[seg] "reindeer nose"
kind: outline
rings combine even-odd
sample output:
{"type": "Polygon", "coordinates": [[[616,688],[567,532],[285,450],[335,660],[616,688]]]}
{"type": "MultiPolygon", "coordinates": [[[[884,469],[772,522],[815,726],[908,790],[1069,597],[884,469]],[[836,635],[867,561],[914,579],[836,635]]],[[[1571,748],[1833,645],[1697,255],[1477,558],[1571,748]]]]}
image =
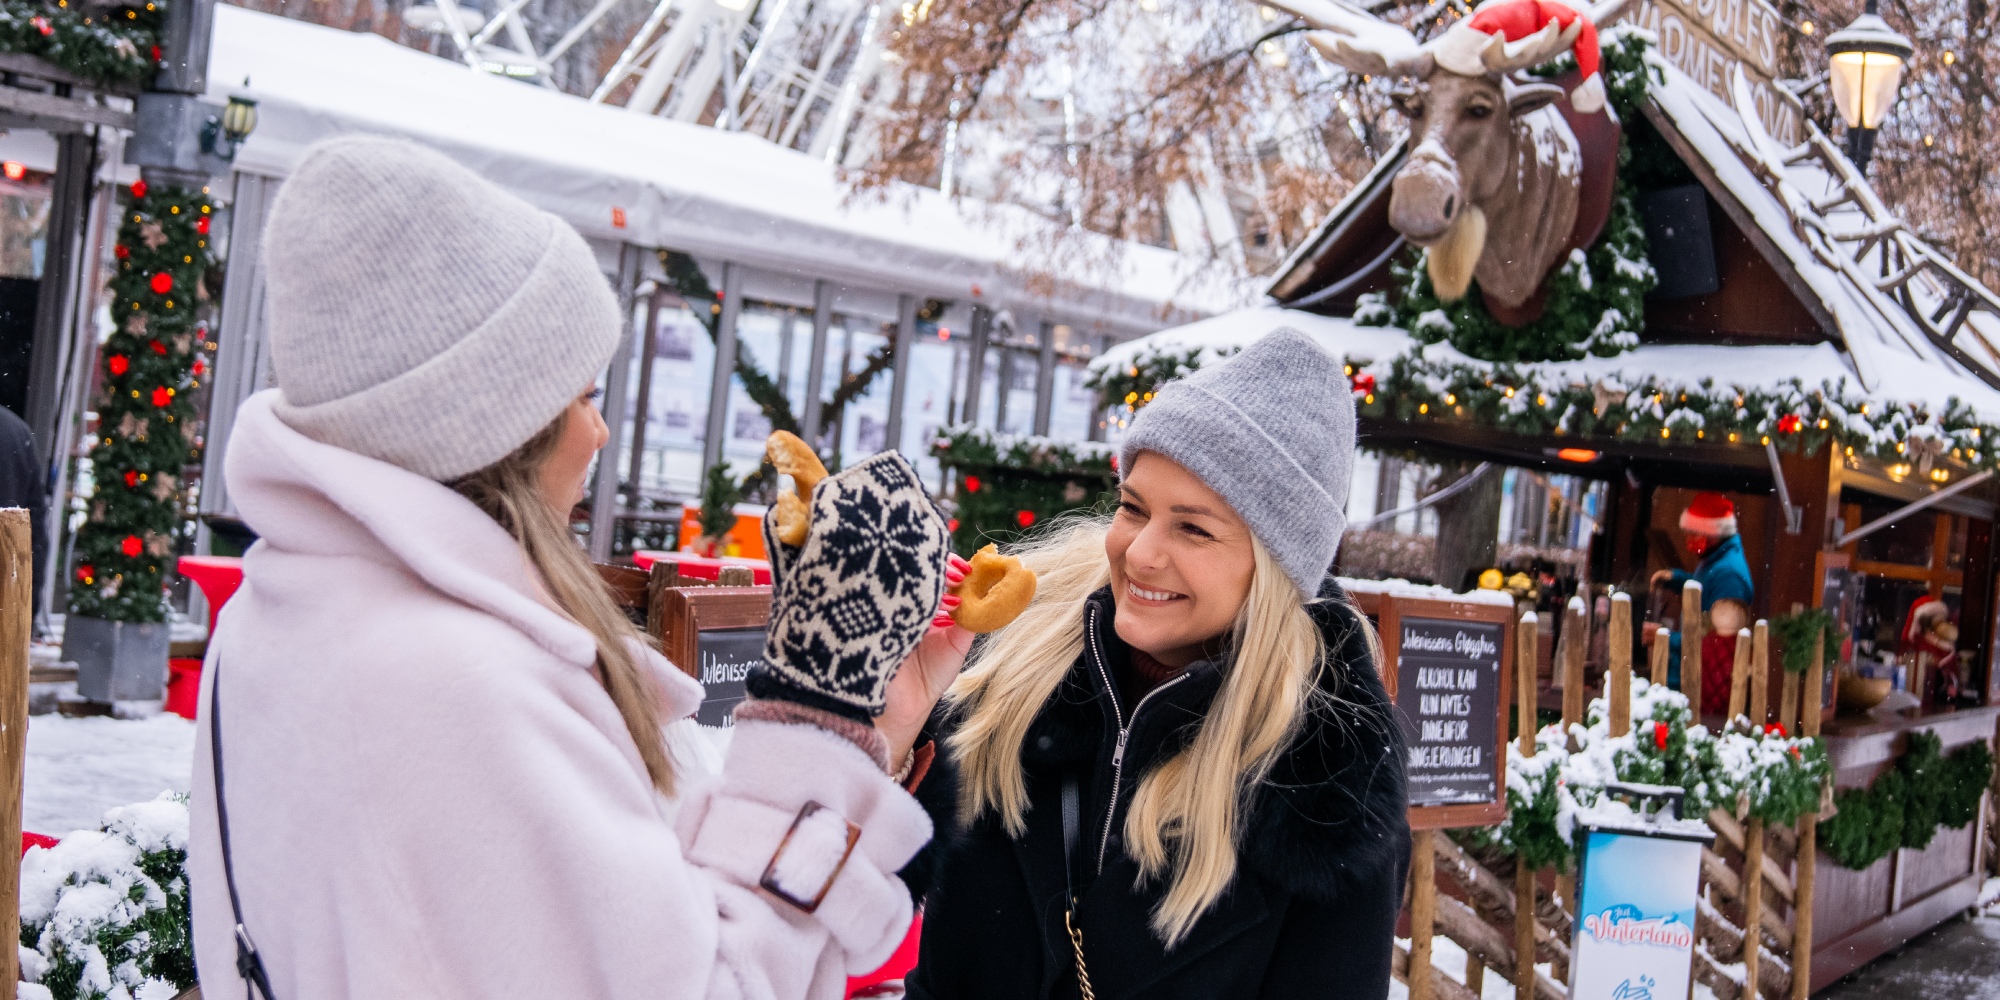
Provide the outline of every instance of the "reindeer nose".
{"type": "Polygon", "coordinates": [[[1428,245],[1443,236],[1454,220],[1458,206],[1458,180],[1456,172],[1436,161],[1412,159],[1398,174],[1392,184],[1390,218],[1391,226],[1417,245],[1428,245]]]}

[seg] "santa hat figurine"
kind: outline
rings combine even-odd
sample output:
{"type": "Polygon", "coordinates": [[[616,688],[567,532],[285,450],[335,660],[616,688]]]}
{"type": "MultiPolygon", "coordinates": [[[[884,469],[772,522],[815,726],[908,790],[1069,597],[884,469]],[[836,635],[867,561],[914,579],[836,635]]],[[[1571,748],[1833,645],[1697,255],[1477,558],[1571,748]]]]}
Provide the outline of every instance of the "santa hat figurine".
{"type": "Polygon", "coordinates": [[[1727,537],[1737,534],[1737,521],[1732,502],[1725,496],[1716,492],[1702,492],[1697,494],[1680,516],[1679,525],[1684,532],[1713,537],[1727,537]]]}
{"type": "Polygon", "coordinates": [[[1561,38],[1565,46],[1571,47],[1584,80],[1568,94],[1573,108],[1581,114],[1592,114],[1604,108],[1606,92],[1599,69],[1600,57],[1596,28],[1588,16],[1558,0],[1487,0],[1470,17],[1456,22],[1445,34],[1434,49],[1435,60],[1448,71],[1473,77],[1487,72],[1480,54],[1494,44],[1518,43],[1543,33],[1553,32],[1561,38]]]}

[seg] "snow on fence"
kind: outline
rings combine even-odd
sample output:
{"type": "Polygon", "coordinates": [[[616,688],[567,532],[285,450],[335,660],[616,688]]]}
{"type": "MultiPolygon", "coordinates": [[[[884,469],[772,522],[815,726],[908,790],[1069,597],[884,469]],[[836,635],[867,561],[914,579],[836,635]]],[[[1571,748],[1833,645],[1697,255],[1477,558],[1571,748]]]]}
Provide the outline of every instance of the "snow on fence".
{"type": "MultiPolygon", "coordinates": [[[[1576,893],[1573,826],[1579,809],[1600,804],[1608,780],[1679,786],[1690,814],[1705,819],[1719,837],[1702,855],[1694,976],[1718,999],[1806,1000],[1809,975],[1815,829],[1830,768],[1818,732],[1823,663],[1817,643],[1800,687],[1788,681],[1775,726],[1754,726],[1749,720],[1767,718],[1768,641],[1764,622],[1742,640],[1748,651],[1734,662],[1730,723],[1717,733],[1700,724],[1690,706],[1699,693],[1698,651],[1683,668],[1695,692],[1667,688],[1666,630],[1652,637],[1650,678],[1632,677],[1630,602],[1613,601],[1607,696],[1583,704],[1585,642],[1570,642],[1555,668],[1563,672],[1564,714],[1561,723],[1525,733],[1511,744],[1507,768],[1508,818],[1494,826],[1417,835],[1412,882],[1410,946],[1397,945],[1391,968],[1414,1000],[1474,1000],[1482,995],[1488,970],[1514,983],[1516,997],[1566,998],[1576,893]],[[1468,955],[1462,978],[1429,963],[1432,937],[1444,936],[1468,955]]],[[[1530,611],[1517,626],[1517,713],[1533,719],[1537,621],[1530,611]]],[[[1569,626],[1589,629],[1580,605],[1572,606],[1569,626]]]]}

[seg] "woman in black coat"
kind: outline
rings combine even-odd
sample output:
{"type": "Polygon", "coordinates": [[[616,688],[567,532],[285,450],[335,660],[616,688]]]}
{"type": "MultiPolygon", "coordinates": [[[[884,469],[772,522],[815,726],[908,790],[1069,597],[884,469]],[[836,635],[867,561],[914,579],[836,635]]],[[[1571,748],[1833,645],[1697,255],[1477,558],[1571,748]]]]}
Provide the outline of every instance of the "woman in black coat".
{"type": "Polygon", "coordinates": [[[1393,933],[1409,856],[1402,737],[1377,675],[1374,632],[1342,595],[1316,599],[1340,534],[1352,445],[1352,407],[1339,380],[1330,413],[1312,411],[1329,393],[1320,381],[1309,396],[1284,394],[1285,375],[1339,378],[1340,370],[1303,336],[1282,331],[1231,360],[1163,390],[1126,436],[1119,510],[1111,519],[1071,522],[1021,552],[1041,581],[1036,600],[1019,619],[989,639],[953,690],[937,733],[955,772],[963,829],[936,849],[919,965],[906,984],[918,1000],[980,1000],[984,998],[1347,997],[1377,1000],[1387,994],[1393,933]],[[1302,470],[1311,480],[1283,496],[1268,496],[1270,469],[1302,470]],[[1319,421],[1304,432],[1276,415],[1319,421]]]}

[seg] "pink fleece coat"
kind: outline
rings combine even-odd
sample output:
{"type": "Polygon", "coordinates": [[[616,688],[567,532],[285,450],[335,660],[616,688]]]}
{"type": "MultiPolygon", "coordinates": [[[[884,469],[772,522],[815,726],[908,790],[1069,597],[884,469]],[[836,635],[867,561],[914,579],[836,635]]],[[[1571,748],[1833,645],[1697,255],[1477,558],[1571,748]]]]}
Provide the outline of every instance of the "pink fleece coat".
{"type": "MultiPolygon", "coordinates": [[[[491,520],[450,489],[396,467],[307,439],[272,414],[273,391],[253,396],[239,411],[225,468],[235,505],[262,538],[245,557],[246,583],[223,611],[204,674],[203,714],[194,770],[190,870],[198,965],[205,996],[241,997],[216,822],[207,715],[219,680],[234,866],[246,921],[282,1000],[421,998],[838,998],[845,976],[874,969],[893,952],[911,920],[910,898],[894,874],[932,835],[927,815],[854,744],[814,727],[748,722],[738,726],[719,776],[684,784],[677,810],[655,793],[621,717],[595,677],[592,637],[548,605],[518,546],[491,520]],[[852,857],[812,916],[755,887],[781,840],[809,799],[862,827],[852,857]]],[[[700,701],[700,687],[658,654],[645,654],[663,689],[663,719],[685,718],[700,701]]]]}

